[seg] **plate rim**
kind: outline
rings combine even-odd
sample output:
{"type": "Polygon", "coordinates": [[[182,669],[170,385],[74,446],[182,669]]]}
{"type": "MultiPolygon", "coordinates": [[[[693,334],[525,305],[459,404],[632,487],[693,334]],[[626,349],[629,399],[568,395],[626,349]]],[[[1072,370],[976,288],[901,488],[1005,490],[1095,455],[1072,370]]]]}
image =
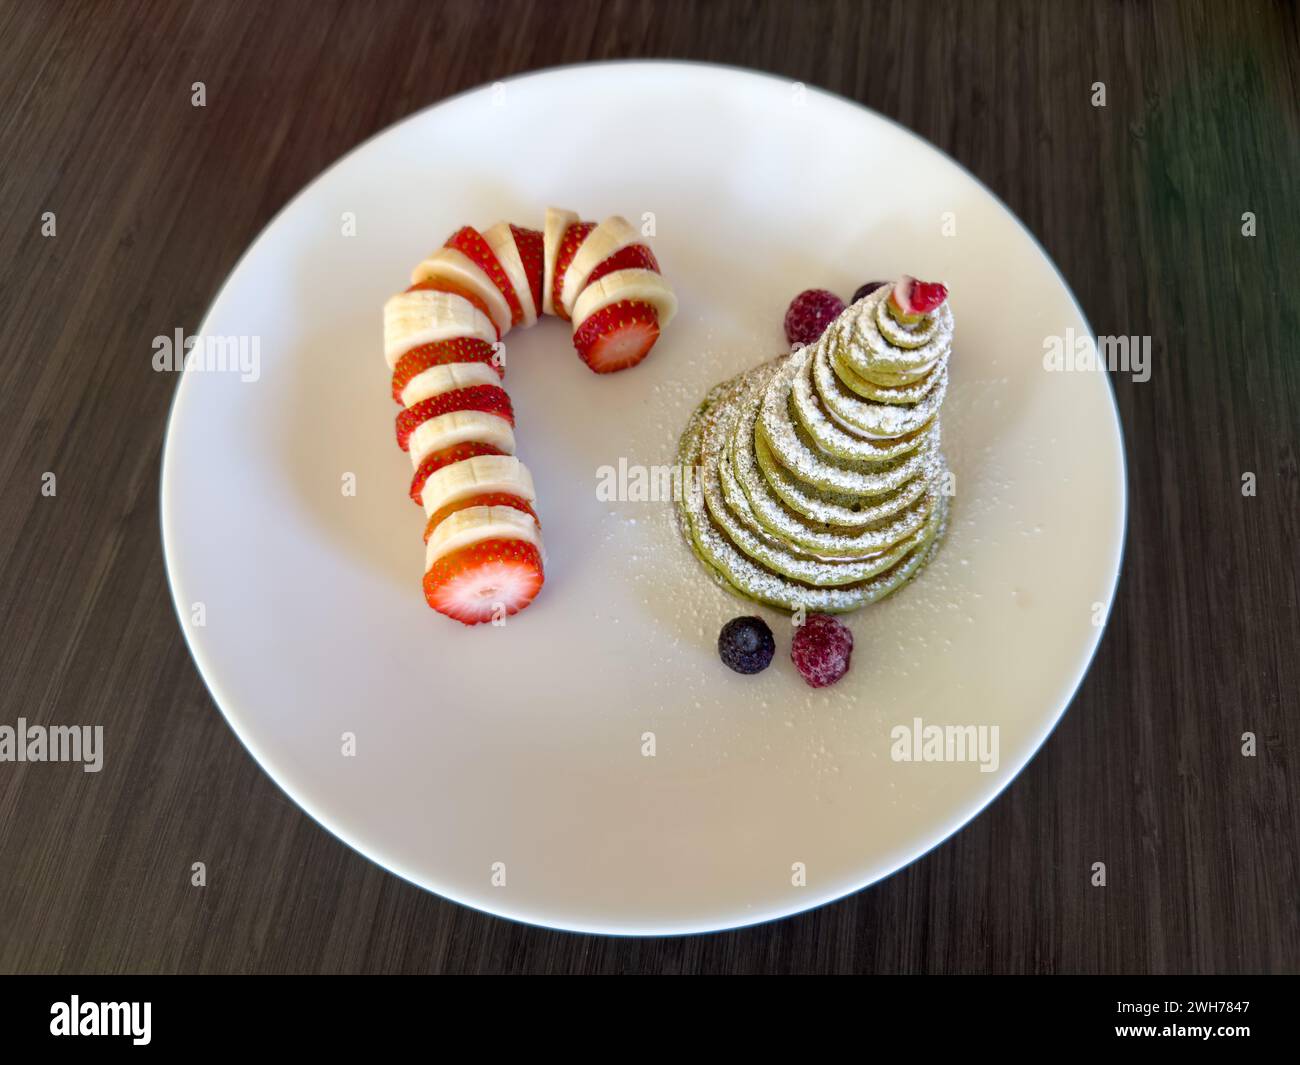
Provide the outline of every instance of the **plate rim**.
{"type": "MultiPolygon", "coordinates": [[[[490,909],[451,890],[430,886],[344,837],[274,774],[216,695],[202,657],[191,638],[173,577],[168,514],[170,440],[187,375],[180,374],[169,403],[162,440],[159,473],[159,520],[165,582],[185,645],[208,696],[233,734],[264,775],[305,815],[354,853],[418,889],[481,914],[527,926],[574,934],[627,938],[671,938],[736,930],[794,917],[840,901],[894,877],[938,849],[992,806],[1042,750],[1069,711],[1096,659],[1113,613],[1127,552],[1129,521],[1129,477],[1126,441],[1113,380],[1104,374],[1117,444],[1120,509],[1118,550],[1102,619],[1089,654],[1043,734],[1001,785],[977,806],[963,814],[932,843],[885,874],[871,876],[843,890],[838,886],[793,908],[769,907],[759,915],[738,915],[735,920],[682,922],[683,927],[671,930],[610,927],[578,922],[559,924],[502,909],[490,909]]],[[[1095,343],[1096,335],[1072,287],[1036,235],[1009,206],[974,173],[935,144],[898,121],[838,92],[777,74],[738,65],[697,60],[616,58],[536,68],[471,86],[411,112],[375,131],[321,169],[273,214],[237,258],[205,309],[196,335],[201,335],[236,274],[282,217],[338,167],[398,127],[457,100],[505,84],[592,68],[701,68],[715,74],[790,85],[803,83],[808,91],[848,105],[900,131],[964,175],[1018,227],[1050,269],[1095,343]]]]}

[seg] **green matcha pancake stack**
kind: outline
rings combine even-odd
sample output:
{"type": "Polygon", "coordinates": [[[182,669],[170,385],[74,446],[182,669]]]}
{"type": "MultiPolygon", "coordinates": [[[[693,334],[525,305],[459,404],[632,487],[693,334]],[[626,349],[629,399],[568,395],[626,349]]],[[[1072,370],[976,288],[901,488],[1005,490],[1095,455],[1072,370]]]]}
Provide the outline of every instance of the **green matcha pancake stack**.
{"type": "Polygon", "coordinates": [[[920,571],[936,551],[946,528],[948,502],[946,468],[940,448],[940,410],[946,391],[953,322],[944,287],[907,278],[877,288],[842,311],[813,342],[714,387],[692,415],[680,439],[678,460],[687,475],[677,502],[681,532],[710,575],[731,592],[778,608],[822,613],[851,611],[895,592],[920,571]]]}

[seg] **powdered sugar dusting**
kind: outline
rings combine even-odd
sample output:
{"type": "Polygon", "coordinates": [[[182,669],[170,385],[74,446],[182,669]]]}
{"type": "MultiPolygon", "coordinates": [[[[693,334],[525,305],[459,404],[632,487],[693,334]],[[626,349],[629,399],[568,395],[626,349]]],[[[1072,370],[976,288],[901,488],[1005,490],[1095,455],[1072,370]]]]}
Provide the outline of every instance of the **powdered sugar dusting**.
{"type": "Polygon", "coordinates": [[[678,462],[699,472],[679,502],[680,529],[715,581],[728,589],[772,605],[828,612],[851,610],[894,592],[929,560],[946,527],[948,487],[940,443],[939,411],[946,394],[953,321],[946,303],[915,326],[882,330],[876,316],[882,297],[879,291],[844,311],[815,343],[713,387],[695,412],[680,440],[678,462]],[[888,403],[861,395],[890,388],[888,403]]]}

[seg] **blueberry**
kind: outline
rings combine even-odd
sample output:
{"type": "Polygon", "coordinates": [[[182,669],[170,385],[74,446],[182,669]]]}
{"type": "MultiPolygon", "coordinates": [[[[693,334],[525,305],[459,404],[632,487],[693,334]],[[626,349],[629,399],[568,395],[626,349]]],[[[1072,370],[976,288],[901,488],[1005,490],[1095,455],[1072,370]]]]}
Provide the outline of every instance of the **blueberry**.
{"type": "Polygon", "coordinates": [[[879,288],[890,283],[885,281],[872,281],[866,283],[858,288],[853,294],[851,302],[855,303],[879,288]]]}
{"type": "Polygon", "coordinates": [[[762,619],[754,616],[743,616],[731,620],[723,626],[718,639],[718,650],[723,663],[735,672],[743,674],[755,674],[767,668],[773,658],[775,647],[772,631],[762,619]]]}

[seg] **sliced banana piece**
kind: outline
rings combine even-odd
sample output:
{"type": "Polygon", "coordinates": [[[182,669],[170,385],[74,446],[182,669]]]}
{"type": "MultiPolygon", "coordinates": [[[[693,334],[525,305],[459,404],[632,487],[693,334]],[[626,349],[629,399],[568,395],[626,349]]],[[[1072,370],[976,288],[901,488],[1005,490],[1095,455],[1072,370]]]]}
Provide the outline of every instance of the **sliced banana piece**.
{"type": "Polygon", "coordinates": [[[503,492],[518,496],[530,502],[536,499],[532,477],[526,466],[512,455],[481,455],[450,464],[430,475],[423,489],[423,503],[427,517],[447,505],[474,495],[497,492],[503,492]]]}
{"type": "Polygon", "coordinates": [[[412,284],[434,279],[444,280],[464,287],[479,297],[487,307],[498,332],[502,337],[510,330],[512,322],[512,315],[506,298],[483,270],[459,249],[443,247],[424,260],[412,271],[412,284]]]}
{"type": "Polygon", "coordinates": [[[627,269],[612,272],[584,288],[575,301],[572,314],[573,328],[575,333],[587,318],[608,306],[626,300],[631,300],[648,303],[656,309],[661,330],[665,327],[676,313],[677,303],[674,293],[657,272],[645,269],[627,269]]]}
{"type": "Polygon", "coordinates": [[[469,301],[457,294],[430,290],[416,290],[395,295],[386,302],[384,310],[384,338],[385,358],[391,371],[403,354],[421,345],[461,337],[469,337],[495,343],[499,337],[494,323],[469,301]]]}
{"type": "Polygon", "coordinates": [[[513,507],[501,506],[475,506],[453,513],[437,524],[429,538],[426,549],[425,573],[443,556],[482,541],[492,539],[522,540],[542,551],[540,531],[532,516],[513,507]]]}
{"type": "Polygon", "coordinates": [[[534,303],[526,272],[509,223],[502,221],[483,231],[483,236],[500,263],[519,300],[523,313],[522,325],[526,327],[536,322],[539,312],[534,303]]]}
{"type": "Polygon", "coordinates": [[[542,292],[544,313],[554,315],[555,311],[552,298],[554,273],[559,247],[565,232],[570,226],[580,220],[576,213],[559,208],[547,207],[544,226],[544,268],[542,292]]]}
{"type": "Polygon", "coordinates": [[[481,385],[500,386],[501,380],[492,365],[480,362],[471,362],[439,365],[430,367],[411,379],[401,393],[402,405],[409,407],[423,400],[449,391],[481,385]]]}
{"type": "Polygon", "coordinates": [[[423,422],[412,432],[409,443],[409,452],[413,466],[416,470],[426,457],[434,452],[465,442],[477,442],[493,446],[507,455],[513,455],[516,447],[512,426],[503,418],[487,412],[463,410],[445,413],[423,422]]]}
{"type": "Polygon", "coordinates": [[[594,228],[579,247],[565,274],[561,288],[561,301],[565,312],[572,316],[575,301],[585,286],[590,275],[601,263],[627,246],[643,242],[643,238],[637,229],[620,216],[615,215],[607,219],[594,228]]]}

